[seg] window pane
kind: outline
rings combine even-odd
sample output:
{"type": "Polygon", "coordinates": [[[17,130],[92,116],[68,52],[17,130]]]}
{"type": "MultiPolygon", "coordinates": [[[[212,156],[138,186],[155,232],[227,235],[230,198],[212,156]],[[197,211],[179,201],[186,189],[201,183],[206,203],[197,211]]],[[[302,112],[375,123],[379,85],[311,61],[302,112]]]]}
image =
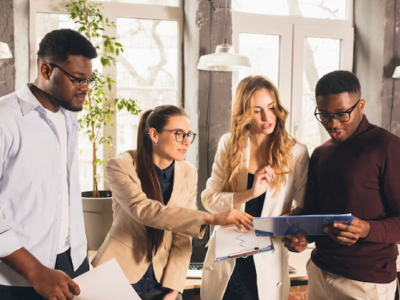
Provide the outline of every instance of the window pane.
{"type": "Polygon", "coordinates": [[[180,5],[180,0],[97,0],[95,1],[102,2],[122,2],[126,3],[143,4],[151,5],[170,6],[179,7],[180,5]]]}
{"type": "MultiPolygon", "coordinates": [[[[128,97],[140,101],[140,106],[143,111],[153,108],[159,105],[168,104],[177,105],[178,99],[178,46],[179,42],[178,25],[177,21],[170,21],[118,18],[117,23],[117,32],[119,41],[124,45],[124,53],[119,57],[117,67],[117,92],[118,96],[128,97]]],[[[134,117],[124,112],[120,112],[117,116],[117,142],[116,140],[117,153],[136,148],[137,128],[139,121],[139,117],[134,117]]]]}
{"type": "Polygon", "coordinates": [[[239,72],[239,80],[240,80],[250,75],[263,75],[269,78],[277,86],[279,86],[279,67],[280,37],[277,35],[253,34],[241,33],[239,36],[239,40],[240,54],[248,56],[251,62],[252,68],[239,72]]]}
{"type": "Polygon", "coordinates": [[[314,113],[316,105],[315,96],[315,86],[317,82],[323,75],[332,71],[340,69],[341,44],[341,40],[337,39],[307,37],[304,41],[303,82],[302,109],[302,118],[300,126],[300,130],[299,141],[307,145],[310,153],[318,146],[329,139],[329,135],[321,124],[316,119],[313,113],[314,113]]]}
{"type": "Polygon", "coordinates": [[[36,33],[37,49],[39,49],[39,44],[45,35],[50,32],[57,29],[67,28],[76,30],[80,27],[76,24],[71,20],[70,20],[67,14],[43,13],[37,13],[36,20],[36,33]]]}
{"type": "Polygon", "coordinates": [[[241,12],[262,14],[291,16],[301,16],[309,18],[336,19],[347,19],[347,0],[288,0],[284,1],[280,0],[232,0],[232,6],[233,10],[241,12]]]}
{"type": "MultiPolygon", "coordinates": [[[[37,13],[36,20],[36,38],[37,42],[36,49],[36,53],[39,48],[39,43],[48,32],[58,29],[67,28],[77,30],[78,26],[71,20],[69,18],[67,14],[45,13],[37,13]]],[[[92,145],[89,140],[89,139],[84,133],[84,131],[79,131],[79,149],[80,153],[79,160],[79,168],[80,182],[82,191],[91,191],[93,182],[92,167],[92,145]]],[[[96,69],[101,70],[101,64],[99,58],[93,60],[93,68],[96,69]]],[[[97,154],[98,158],[103,158],[103,148],[99,147],[97,154]]],[[[99,181],[99,188],[103,189],[103,182],[99,181]]]]}

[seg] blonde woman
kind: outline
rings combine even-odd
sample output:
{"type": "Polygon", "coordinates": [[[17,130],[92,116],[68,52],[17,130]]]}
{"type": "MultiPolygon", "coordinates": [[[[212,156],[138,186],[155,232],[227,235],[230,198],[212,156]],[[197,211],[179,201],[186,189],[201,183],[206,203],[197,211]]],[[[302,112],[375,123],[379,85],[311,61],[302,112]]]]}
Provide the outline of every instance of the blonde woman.
{"type": "MultiPolygon", "coordinates": [[[[212,213],[220,212],[235,208],[245,211],[255,217],[279,216],[285,214],[299,214],[303,205],[309,157],[306,147],[293,139],[287,132],[284,126],[289,112],[282,106],[278,91],[270,80],[262,76],[250,76],[240,82],[237,89],[231,123],[230,132],[222,137],[219,144],[211,175],[201,196],[204,207],[212,213]]],[[[275,250],[244,258],[214,263],[215,241],[214,235],[210,241],[209,247],[204,266],[201,293],[201,300],[258,300],[287,300],[290,283],[288,269],[288,254],[280,238],[273,239],[275,250]]]]}

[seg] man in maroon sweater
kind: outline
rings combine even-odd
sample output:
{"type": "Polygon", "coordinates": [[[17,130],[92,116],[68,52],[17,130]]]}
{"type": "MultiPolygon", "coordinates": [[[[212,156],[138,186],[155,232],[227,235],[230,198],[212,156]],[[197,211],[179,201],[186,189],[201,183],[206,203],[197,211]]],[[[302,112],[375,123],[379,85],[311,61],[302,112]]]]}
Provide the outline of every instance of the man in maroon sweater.
{"type": "MultiPolygon", "coordinates": [[[[365,100],[361,98],[361,88],[356,75],[346,71],[335,71],[322,77],[317,84],[316,89],[317,106],[314,114],[331,136],[330,140],[315,149],[309,163],[308,187],[305,199],[303,214],[337,214],[352,213],[355,217],[351,226],[338,224],[324,229],[328,236],[307,237],[308,242],[316,241],[316,248],[312,253],[311,259],[307,264],[309,279],[308,299],[314,300],[329,299],[380,299],[394,300],[396,288],[396,260],[398,253],[396,242],[400,240],[400,139],[386,130],[369,123],[363,112],[365,105],[365,100]]],[[[305,237],[285,238],[285,244],[290,250],[301,252],[308,245],[305,237]]]]}

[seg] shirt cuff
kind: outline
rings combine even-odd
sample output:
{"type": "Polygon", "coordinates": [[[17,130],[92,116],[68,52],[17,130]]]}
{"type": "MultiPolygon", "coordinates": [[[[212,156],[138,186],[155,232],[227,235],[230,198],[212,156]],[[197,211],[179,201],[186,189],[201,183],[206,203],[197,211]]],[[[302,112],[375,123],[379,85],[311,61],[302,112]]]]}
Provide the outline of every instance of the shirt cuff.
{"type": "Polygon", "coordinates": [[[369,233],[365,239],[364,237],[364,241],[371,242],[379,242],[383,240],[382,238],[386,235],[383,234],[385,231],[384,225],[379,221],[368,221],[370,225],[370,229],[369,233]]]}
{"type": "Polygon", "coordinates": [[[3,258],[8,256],[14,252],[24,247],[13,230],[9,230],[0,234],[0,258],[3,258]]]}

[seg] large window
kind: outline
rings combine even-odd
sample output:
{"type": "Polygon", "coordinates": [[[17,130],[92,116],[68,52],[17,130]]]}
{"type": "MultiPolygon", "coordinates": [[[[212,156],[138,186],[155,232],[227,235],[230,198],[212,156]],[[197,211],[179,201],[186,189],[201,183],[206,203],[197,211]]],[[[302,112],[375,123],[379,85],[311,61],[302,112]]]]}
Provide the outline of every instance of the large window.
{"type": "MultiPolygon", "coordinates": [[[[116,36],[125,49],[124,53],[118,57],[117,65],[104,71],[116,78],[117,85],[111,92],[111,96],[120,96],[132,98],[140,101],[140,106],[143,111],[164,104],[180,105],[181,101],[181,68],[180,64],[183,12],[179,0],[109,0],[103,1],[105,17],[117,24],[117,29],[108,29],[108,34],[116,36]]],[[[30,12],[30,43],[37,47],[31,47],[30,54],[31,69],[29,74],[32,81],[36,76],[36,54],[40,40],[51,30],[63,28],[69,28],[76,29],[76,25],[68,17],[63,6],[66,2],[58,1],[35,0],[31,1],[30,12]]],[[[138,117],[133,117],[125,112],[119,112],[116,117],[114,127],[108,126],[104,128],[106,134],[113,137],[114,147],[107,149],[99,149],[99,157],[111,157],[126,150],[136,148],[138,117]]],[[[82,190],[92,190],[91,144],[86,136],[81,132],[79,137],[80,159],[80,174],[82,190]]],[[[94,69],[100,69],[100,63],[94,60],[94,69]]]]}
{"type": "Polygon", "coordinates": [[[232,7],[235,11],[248,13],[285,16],[299,16],[309,18],[334,19],[343,20],[348,19],[349,13],[349,5],[348,0],[232,0],[232,7]]]}
{"type": "Polygon", "coordinates": [[[352,71],[352,64],[354,32],[352,22],[352,0],[232,0],[233,14],[233,43],[239,53],[249,56],[253,67],[251,71],[245,71],[234,74],[233,79],[234,90],[240,80],[246,76],[253,74],[261,74],[267,76],[278,86],[283,103],[290,112],[287,128],[296,139],[308,146],[310,153],[319,145],[327,140],[329,136],[313,115],[315,107],[315,86],[319,78],[328,72],[341,69],[352,71]]]}

